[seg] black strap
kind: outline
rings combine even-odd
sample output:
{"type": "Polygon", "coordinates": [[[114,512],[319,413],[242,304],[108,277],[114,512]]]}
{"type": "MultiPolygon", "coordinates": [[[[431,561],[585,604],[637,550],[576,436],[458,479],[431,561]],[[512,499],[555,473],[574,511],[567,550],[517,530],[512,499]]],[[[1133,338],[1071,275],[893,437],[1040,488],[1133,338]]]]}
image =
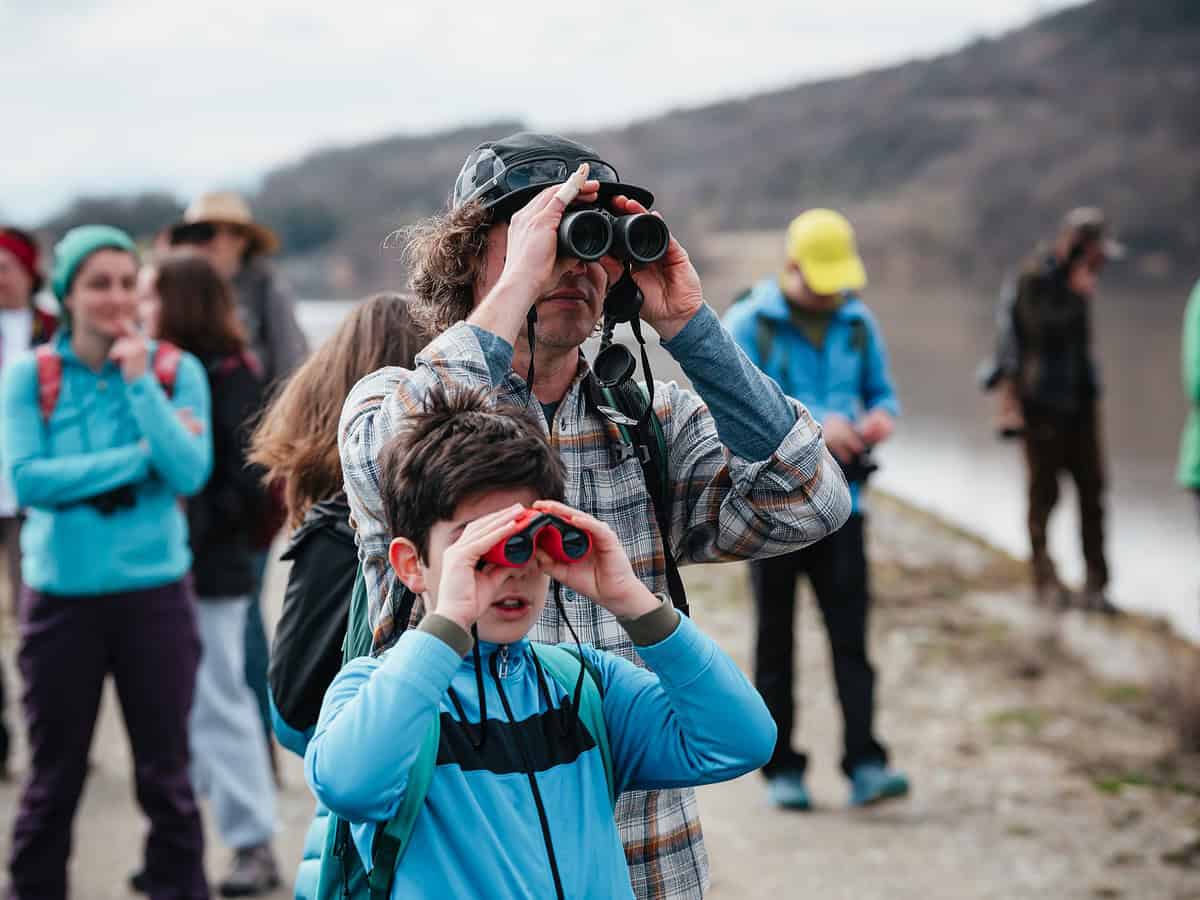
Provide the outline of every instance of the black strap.
{"type": "MultiPolygon", "coordinates": [[[[623,458],[633,455],[639,460],[647,490],[652,500],[663,549],[668,589],[674,607],[685,615],[690,615],[686,592],[670,542],[671,508],[669,469],[666,458],[665,439],[661,438],[662,428],[650,400],[637,383],[627,382],[612,390],[612,395],[629,426],[617,424],[623,440],[623,458]],[[626,442],[627,434],[633,441],[626,442]]],[[[593,375],[588,373],[585,395],[594,409],[604,402],[602,388],[593,375]]]]}

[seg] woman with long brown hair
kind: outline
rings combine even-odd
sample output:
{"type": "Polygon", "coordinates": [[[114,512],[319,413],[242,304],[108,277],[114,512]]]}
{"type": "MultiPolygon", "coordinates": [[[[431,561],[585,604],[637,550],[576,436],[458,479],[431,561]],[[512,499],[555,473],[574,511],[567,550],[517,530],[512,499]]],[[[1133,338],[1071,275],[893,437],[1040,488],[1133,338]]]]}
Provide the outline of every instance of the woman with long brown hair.
{"type": "Polygon", "coordinates": [[[282,745],[300,754],[315,723],[324,693],[339,668],[349,600],[358,566],[357,550],[346,501],[337,443],[337,428],[342,406],[352,387],[367,374],[387,366],[413,367],[415,355],[425,342],[411,318],[406,298],[392,292],[373,295],[349,314],[335,333],[298,369],[263,417],[252,438],[251,462],[265,469],[267,482],[286,482],[285,498],[293,534],[284,558],[293,562],[272,649],[269,673],[275,732],[282,745]]]}
{"type": "Polygon", "coordinates": [[[280,883],[270,843],[276,830],[275,789],[256,701],[244,678],[244,633],[254,580],[250,535],[266,498],[257,472],[247,466],[246,457],[252,418],[261,407],[264,385],[260,366],[250,351],[228,284],[205,258],[193,252],[168,254],[157,266],[153,280],[146,283],[140,310],[148,332],[195,355],[205,367],[212,399],[211,423],[193,422],[196,429],[211,424],[214,468],[202,491],[188,503],[189,538],[193,556],[192,577],[203,649],[190,725],[193,771],[196,788],[210,799],[220,838],[235,852],[231,872],[219,887],[223,896],[253,896],[272,890],[280,883]]]}

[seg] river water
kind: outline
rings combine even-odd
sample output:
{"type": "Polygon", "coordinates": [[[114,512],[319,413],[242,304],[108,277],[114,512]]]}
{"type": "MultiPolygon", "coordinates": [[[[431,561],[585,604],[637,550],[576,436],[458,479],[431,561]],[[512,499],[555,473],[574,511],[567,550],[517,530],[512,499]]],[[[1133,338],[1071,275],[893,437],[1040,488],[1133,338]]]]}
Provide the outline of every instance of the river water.
{"type": "MultiPolygon", "coordinates": [[[[1109,545],[1113,600],[1121,607],[1164,617],[1180,632],[1200,641],[1200,529],[1194,499],[1174,484],[1175,456],[1185,411],[1179,376],[1179,329],[1185,298],[1166,296],[1140,302],[1101,296],[1096,311],[1095,334],[1105,379],[1104,428],[1109,454],[1109,545]]],[[[893,440],[877,454],[882,465],[875,484],[944,517],[1017,555],[1026,555],[1024,477],[1019,445],[999,442],[991,434],[988,405],[973,383],[973,370],[991,342],[991,312],[987,300],[946,292],[876,292],[867,296],[887,335],[904,414],[893,440]]],[[[1064,577],[1078,582],[1083,571],[1074,494],[1066,481],[1051,527],[1051,545],[1064,577]]],[[[346,301],[309,301],[301,304],[301,320],[314,345],[330,333],[353,303],[346,301]]],[[[685,380],[678,368],[651,338],[652,364],[656,377],[685,380]]]]}

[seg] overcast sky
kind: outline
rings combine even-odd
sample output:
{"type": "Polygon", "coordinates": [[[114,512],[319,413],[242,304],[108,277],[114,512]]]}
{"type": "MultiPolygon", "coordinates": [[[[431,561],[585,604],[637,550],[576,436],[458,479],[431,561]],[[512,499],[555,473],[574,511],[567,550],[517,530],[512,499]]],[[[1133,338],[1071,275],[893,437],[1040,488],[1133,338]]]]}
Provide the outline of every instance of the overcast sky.
{"type": "Polygon", "coordinates": [[[997,35],[1069,0],[1000,0],[978,5],[952,0],[759,0],[615,0],[583,4],[513,0],[491,3],[340,0],[303,9],[299,3],[267,0],[150,3],[125,0],[0,0],[0,214],[30,224],[61,207],[72,195],[163,188],[184,196],[212,186],[251,186],[262,171],[318,148],[403,132],[411,133],[512,116],[535,126],[564,130],[620,124],[678,106],[689,106],[953,49],[979,35],[997,35]]]}

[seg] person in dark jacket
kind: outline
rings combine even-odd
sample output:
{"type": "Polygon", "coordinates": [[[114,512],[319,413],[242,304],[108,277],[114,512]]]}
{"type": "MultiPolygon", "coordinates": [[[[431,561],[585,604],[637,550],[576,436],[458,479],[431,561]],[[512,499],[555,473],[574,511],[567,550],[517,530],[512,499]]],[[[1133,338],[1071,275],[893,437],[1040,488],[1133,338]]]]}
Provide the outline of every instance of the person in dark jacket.
{"type": "MultiPolygon", "coordinates": [[[[307,340],[297,321],[295,296],[266,259],[280,247],[279,239],[271,229],[255,220],[246,201],[237,192],[220,191],[201,194],[187,208],[181,221],[170,228],[167,237],[172,246],[186,245],[203,254],[232,287],[249,346],[260,363],[268,395],[277,393],[309,353],[307,340]]],[[[257,700],[265,733],[271,730],[267,683],[268,647],[262,613],[261,591],[271,543],[283,524],[284,512],[276,487],[271,502],[264,505],[251,536],[255,582],[246,619],[245,652],[246,679],[257,700]]],[[[274,761],[274,744],[268,744],[274,761]]]]}
{"type": "Polygon", "coordinates": [[[1028,525],[1031,548],[1031,574],[1036,597],[1045,604],[1069,605],[1070,595],[1060,579],[1047,547],[1047,523],[1059,496],[1059,475],[1066,471],[1074,480],[1079,500],[1082,546],[1087,572],[1081,600],[1085,609],[1110,613],[1115,611],[1106,594],[1110,575],[1104,547],[1104,508],[1105,472],[1099,411],[1101,387],[1091,345],[1092,307],[1100,273],[1106,261],[1123,257],[1123,247],[1107,237],[1107,224],[1102,210],[1083,206],[1068,213],[1052,246],[1037,249],[1026,263],[1002,304],[997,370],[990,382],[995,387],[1014,390],[1018,400],[1028,479],[1028,525]]]}
{"type": "MultiPolygon", "coordinates": [[[[246,455],[252,418],[261,407],[263,387],[260,367],[248,348],[227,284],[203,257],[187,252],[170,255],[158,265],[154,287],[160,302],[156,315],[151,311],[148,323],[158,337],[193,353],[206,368],[212,399],[213,472],[202,490],[188,505],[188,521],[193,560],[193,581],[203,650],[190,726],[194,778],[198,790],[210,799],[221,840],[235,851],[232,870],[219,887],[224,896],[254,896],[274,889],[280,881],[270,845],[276,828],[275,789],[255,699],[244,680],[243,636],[254,578],[250,534],[265,499],[259,472],[247,465],[246,455]]],[[[207,423],[195,422],[194,427],[202,430],[207,423]]]]}
{"type": "Polygon", "coordinates": [[[275,733],[283,745],[303,756],[305,739],[315,725],[325,692],[339,668],[349,601],[358,565],[357,547],[342,484],[335,423],[347,393],[364,375],[387,366],[411,367],[424,340],[410,318],[405,297],[382,292],[354,309],[328,341],[298,370],[264,416],[253,437],[251,461],[264,469],[269,483],[286,483],[285,501],[293,533],[284,558],[292,561],[281,617],[276,630],[269,671],[275,733]]]}

